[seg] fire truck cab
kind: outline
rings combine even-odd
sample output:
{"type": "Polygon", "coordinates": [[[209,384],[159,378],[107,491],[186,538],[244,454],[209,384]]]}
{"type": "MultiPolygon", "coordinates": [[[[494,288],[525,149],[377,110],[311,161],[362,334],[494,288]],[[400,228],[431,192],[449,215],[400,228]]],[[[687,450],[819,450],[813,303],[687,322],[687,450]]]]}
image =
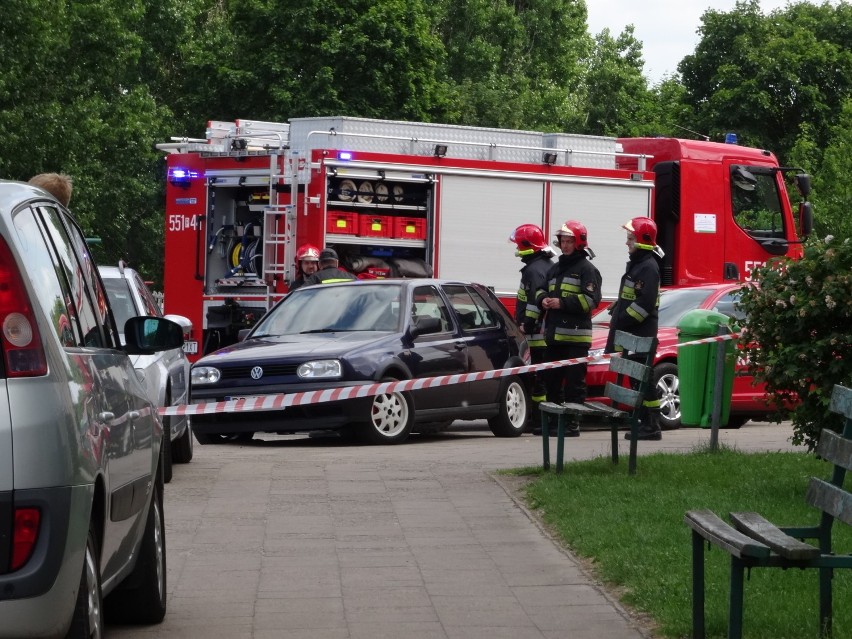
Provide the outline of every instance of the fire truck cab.
{"type": "MultiPolygon", "coordinates": [[[[250,327],[286,290],[297,274],[295,251],[303,243],[335,248],[343,266],[362,278],[429,275],[478,281],[491,287],[511,308],[519,279],[519,265],[507,238],[516,225],[538,223],[551,236],[566,219],[577,219],[586,224],[607,299],[615,297],[626,257],[621,223],[640,214],[654,217],[659,227],[659,241],[666,254],[663,263],[664,284],[679,286],[748,278],[752,268],[777,254],[801,255],[800,235],[810,231],[810,204],[800,204],[800,224],[795,224],[782,169],[771,153],[738,145],[670,139],[630,139],[338,117],[293,119],[286,123],[252,121],[210,122],[204,139],[176,138],[157,147],[167,153],[164,307],[192,320],[194,333],[185,347],[191,359],[236,341],[240,329],[250,327]]],[[[806,175],[796,181],[806,191],[806,175]]]]}

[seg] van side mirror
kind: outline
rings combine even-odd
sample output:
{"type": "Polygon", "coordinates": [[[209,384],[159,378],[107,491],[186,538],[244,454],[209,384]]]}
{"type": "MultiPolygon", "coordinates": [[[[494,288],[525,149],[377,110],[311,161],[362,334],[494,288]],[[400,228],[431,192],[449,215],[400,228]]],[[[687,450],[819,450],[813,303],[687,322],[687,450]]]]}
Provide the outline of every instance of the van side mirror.
{"type": "Polygon", "coordinates": [[[134,355],[152,354],[156,352],[181,348],[184,342],[183,329],[179,324],[165,318],[145,316],[137,316],[127,320],[124,327],[125,342],[124,351],[129,354],[134,355]]]}

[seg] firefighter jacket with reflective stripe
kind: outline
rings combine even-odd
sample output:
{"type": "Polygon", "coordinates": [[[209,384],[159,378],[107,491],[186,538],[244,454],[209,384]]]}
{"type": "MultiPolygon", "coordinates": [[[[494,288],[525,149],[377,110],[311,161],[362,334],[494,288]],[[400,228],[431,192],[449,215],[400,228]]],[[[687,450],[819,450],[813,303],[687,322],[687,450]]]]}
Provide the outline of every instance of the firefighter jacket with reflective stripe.
{"type": "Polygon", "coordinates": [[[630,256],[625,275],[621,279],[618,298],[611,309],[612,318],[605,352],[613,352],[615,331],[619,330],[643,337],[656,337],[658,329],[658,316],[660,277],[659,265],[655,256],[650,250],[638,249],[630,256]]]}
{"type": "Polygon", "coordinates": [[[521,258],[525,265],[520,269],[521,275],[521,281],[517,296],[517,301],[515,309],[515,318],[518,324],[522,326],[527,337],[527,342],[531,348],[544,348],[546,345],[541,323],[541,316],[542,312],[538,305],[540,298],[545,296],[547,277],[547,273],[554,264],[548,251],[538,251],[530,255],[521,258]]]}
{"type": "Polygon", "coordinates": [[[602,279],[598,270],[587,258],[585,252],[577,251],[569,255],[561,255],[557,263],[552,266],[547,275],[547,293],[537,298],[540,309],[544,315],[544,325],[547,345],[574,344],[592,345],[592,331],[591,314],[601,301],[601,289],[602,279]],[[541,301],[546,297],[554,297],[560,300],[560,309],[541,309],[541,301]]]}
{"type": "Polygon", "coordinates": [[[308,277],[304,281],[304,286],[308,286],[318,284],[324,284],[348,281],[357,279],[353,274],[336,267],[327,267],[320,270],[308,277]]]}

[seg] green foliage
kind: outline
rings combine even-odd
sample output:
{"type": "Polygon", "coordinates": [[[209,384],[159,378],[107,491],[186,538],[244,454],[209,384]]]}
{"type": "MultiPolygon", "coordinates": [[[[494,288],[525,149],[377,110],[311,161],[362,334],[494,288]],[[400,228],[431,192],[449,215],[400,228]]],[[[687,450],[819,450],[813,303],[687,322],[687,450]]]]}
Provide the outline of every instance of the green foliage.
{"type": "Polygon", "coordinates": [[[740,341],[751,370],[758,380],[765,382],[768,391],[778,405],[786,407],[794,424],[794,443],[815,447],[821,428],[839,429],[840,419],[827,411],[834,384],[852,385],[852,335],[849,330],[852,320],[852,239],[837,240],[829,236],[822,240],[812,238],[805,245],[804,257],[797,261],[784,258],[771,261],[752,273],[759,286],[744,290],[740,305],[749,317],[747,329],[740,341]]]}
{"type": "MultiPolygon", "coordinates": [[[[751,454],[724,449],[714,453],[699,451],[684,455],[660,453],[641,457],[637,476],[627,477],[624,465],[614,465],[606,458],[567,463],[564,474],[542,473],[527,488],[527,500],[572,551],[593,561],[595,573],[608,584],[618,586],[623,601],[651,616],[655,624],[654,636],[691,637],[691,555],[690,532],[683,522],[685,511],[706,507],[725,517],[728,512],[756,510],[772,521],[787,525],[817,525],[819,515],[803,501],[809,476],[828,478],[831,467],[809,454],[783,452],[751,454]]],[[[799,639],[818,637],[817,578],[815,571],[753,569],[745,586],[744,638],[799,639]]],[[[707,638],[726,637],[730,557],[715,549],[705,554],[707,638]]],[[[852,597],[852,570],[836,570],[833,578],[835,637],[851,636],[852,630],[852,607],[837,604],[852,597]]],[[[834,544],[839,553],[852,552],[852,529],[841,524],[835,526],[834,544]]]]}

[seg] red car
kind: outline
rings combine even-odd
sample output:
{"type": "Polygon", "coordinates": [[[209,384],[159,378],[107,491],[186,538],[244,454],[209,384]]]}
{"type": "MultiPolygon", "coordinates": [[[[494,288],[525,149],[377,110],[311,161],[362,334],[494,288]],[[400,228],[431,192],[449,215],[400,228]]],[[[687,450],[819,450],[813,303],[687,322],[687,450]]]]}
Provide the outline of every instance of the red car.
{"type": "MultiPolygon", "coordinates": [[[[694,309],[706,309],[720,312],[740,322],[745,318],[744,313],[738,310],[737,303],[742,282],[733,282],[682,288],[661,289],[659,311],[659,344],[654,365],[654,381],[662,391],[661,424],[662,429],[680,428],[680,400],[677,362],[678,324],[685,313],[694,309]]],[[[767,419],[774,409],[766,404],[766,396],[762,385],[753,386],[753,378],[743,361],[738,360],[734,379],[730,415],[727,427],[738,428],[750,419],[767,419]]],[[[606,364],[588,366],[587,381],[589,398],[601,399],[609,373],[606,364]]],[[[594,331],[591,355],[602,355],[606,342],[609,326],[610,316],[606,308],[594,317],[594,331]]]]}

